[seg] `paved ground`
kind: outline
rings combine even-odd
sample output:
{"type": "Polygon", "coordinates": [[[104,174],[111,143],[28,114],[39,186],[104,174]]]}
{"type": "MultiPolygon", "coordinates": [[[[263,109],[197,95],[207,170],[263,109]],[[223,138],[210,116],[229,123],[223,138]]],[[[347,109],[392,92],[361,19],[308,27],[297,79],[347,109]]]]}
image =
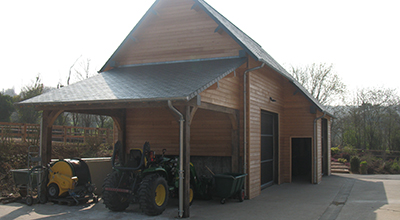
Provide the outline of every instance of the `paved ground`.
{"type": "MultiPolygon", "coordinates": [[[[336,219],[340,220],[349,219],[360,219],[364,220],[375,219],[400,219],[400,175],[362,175],[336,174],[329,177],[324,177],[322,183],[315,185],[300,182],[288,184],[276,185],[263,190],[261,195],[251,200],[247,200],[240,204],[237,200],[228,200],[225,205],[220,204],[218,199],[207,201],[195,201],[191,208],[191,219],[313,219],[336,219]]],[[[131,205],[125,212],[111,212],[107,210],[102,202],[77,206],[66,206],[49,203],[43,205],[37,204],[29,207],[19,203],[13,203],[5,205],[0,205],[0,219],[122,219],[176,219],[178,200],[170,200],[170,204],[166,211],[161,216],[149,217],[140,213],[138,205],[131,205]]]]}

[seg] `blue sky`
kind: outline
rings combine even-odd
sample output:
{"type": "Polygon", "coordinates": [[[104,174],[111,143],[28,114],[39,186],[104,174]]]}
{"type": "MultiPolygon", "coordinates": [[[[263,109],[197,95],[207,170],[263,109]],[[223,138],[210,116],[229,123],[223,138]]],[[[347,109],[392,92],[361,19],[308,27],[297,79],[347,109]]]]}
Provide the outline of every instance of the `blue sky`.
{"type": "MultiPolygon", "coordinates": [[[[293,65],[306,65],[314,63],[333,63],[336,72],[342,79],[350,91],[360,88],[375,87],[393,88],[399,90],[400,69],[398,65],[400,58],[400,13],[398,13],[400,2],[392,0],[372,1],[362,1],[356,0],[348,1],[338,0],[334,1],[312,0],[282,0],[278,1],[254,0],[239,1],[231,0],[205,0],[212,6],[261,45],[273,57],[284,66],[293,65]]],[[[30,85],[39,72],[45,85],[54,87],[60,82],[65,84],[70,67],[79,56],[91,59],[92,70],[99,70],[154,1],[150,0],[80,1],[75,0],[67,1],[1,1],[0,6],[3,10],[0,16],[2,32],[0,36],[0,53],[2,64],[0,90],[14,87],[18,93],[22,86],[30,85]]]]}

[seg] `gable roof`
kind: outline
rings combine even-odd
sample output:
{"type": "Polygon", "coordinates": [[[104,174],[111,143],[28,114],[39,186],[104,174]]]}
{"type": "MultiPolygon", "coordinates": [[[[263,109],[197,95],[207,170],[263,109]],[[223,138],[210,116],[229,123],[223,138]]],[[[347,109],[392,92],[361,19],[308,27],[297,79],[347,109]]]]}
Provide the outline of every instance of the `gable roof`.
{"type": "MultiPolygon", "coordinates": [[[[203,0],[192,0],[195,2],[192,8],[199,6],[204,11],[227,33],[251,56],[256,60],[264,63],[287,79],[312,103],[317,107],[320,111],[325,112],[332,116],[334,115],[330,113],[325,106],[324,106],[316,99],[296,80],[271,56],[256,42],[227,19],[217,11],[211,6],[203,0]]],[[[160,0],[157,0],[149,9],[146,13],[131,31],[113,54],[108,60],[99,72],[104,71],[107,66],[111,65],[113,57],[114,57],[128,40],[140,25],[145,18],[152,12],[154,8],[160,0]]]]}
{"type": "Polygon", "coordinates": [[[294,79],[292,75],[290,74],[274,59],[256,42],[227,19],[207,3],[203,0],[195,0],[211,18],[213,18],[216,23],[226,32],[249,54],[256,60],[264,63],[268,66],[274,70],[279,73],[291,82],[296,87],[321,111],[333,116],[333,114],[329,112],[325,106],[324,106],[305,89],[298,81],[294,79]]]}
{"type": "Polygon", "coordinates": [[[117,68],[101,73],[95,76],[60,89],[51,91],[27,100],[21,102],[18,104],[27,105],[32,104],[37,105],[74,104],[83,103],[88,104],[98,102],[135,102],[150,101],[179,100],[188,101],[235,70],[246,62],[247,58],[233,58],[231,59],[218,59],[184,62],[174,62],[155,65],[137,65],[129,67],[117,68]]]}
{"type": "MultiPolygon", "coordinates": [[[[277,62],[257,43],[207,3],[203,0],[193,0],[194,4],[192,8],[199,7],[205,12],[233,39],[251,56],[256,60],[266,64],[268,66],[284,77],[290,82],[314,105],[321,111],[333,116],[321,103],[316,99],[296,80],[277,62]]],[[[135,100],[142,99],[146,100],[159,99],[162,97],[150,96],[145,96],[141,97],[133,95],[131,91],[123,91],[132,95],[127,97],[121,94],[116,95],[111,89],[108,93],[101,94],[104,90],[99,91],[95,88],[91,87],[91,83],[102,85],[112,85],[105,79],[112,74],[120,74],[126,76],[128,68],[129,67],[123,67],[127,69],[117,68],[88,80],[79,83],[71,88],[68,87],[61,89],[58,96],[56,91],[46,95],[44,94],[35,98],[21,102],[20,104],[35,103],[50,103],[54,104],[58,102],[85,102],[115,100],[119,98],[122,100],[135,100]],[[77,89],[80,84],[84,85],[84,91],[79,92],[77,89]],[[75,97],[67,92],[70,90],[80,95],[75,97]],[[91,88],[92,96],[87,88],[91,88]]],[[[113,59],[128,40],[148,15],[152,13],[154,8],[161,0],[156,0],[146,13],[131,31],[101,69],[99,72],[103,72],[107,66],[112,66],[113,59]]],[[[179,97],[166,96],[163,98],[177,98],[179,97]]],[[[188,94],[182,95],[185,97],[191,97],[188,94]]],[[[123,79],[121,83],[127,82],[123,79]]],[[[171,94],[168,92],[164,93],[165,94],[171,94]]],[[[153,63],[152,65],[157,65],[153,63]]]]}

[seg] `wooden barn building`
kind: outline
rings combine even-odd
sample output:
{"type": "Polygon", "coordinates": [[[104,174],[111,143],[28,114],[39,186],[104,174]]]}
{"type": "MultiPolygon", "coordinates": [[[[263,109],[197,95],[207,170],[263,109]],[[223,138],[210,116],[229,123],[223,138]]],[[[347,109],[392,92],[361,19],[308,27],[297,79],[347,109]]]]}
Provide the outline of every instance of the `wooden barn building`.
{"type": "Polygon", "coordinates": [[[96,76],[63,88],[51,91],[18,104],[32,106],[43,111],[41,143],[43,159],[47,162],[51,160],[51,130],[53,122],[63,112],[73,112],[112,116],[118,131],[116,138],[122,142],[126,149],[142,147],[145,141],[149,141],[152,148],[159,154],[164,147],[169,155],[179,155],[180,135],[180,128],[183,129],[183,155],[185,162],[185,170],[189,171],[189,161],[197,162],[199,170],[208,163],[215,172],[246,172],[246,193],[248,200],[260,195],[262,189],[273,184],[289,183],[298,178],[305,178],[311,183],[319,183],[324,175],[330,175],[331,120],[333,116],[314,98],[279,64],[258,44],[203,0],[157,0],[111,56],[96,76]],[[179,121],[179,112],[184,120],[181,128],[179,121]]]}

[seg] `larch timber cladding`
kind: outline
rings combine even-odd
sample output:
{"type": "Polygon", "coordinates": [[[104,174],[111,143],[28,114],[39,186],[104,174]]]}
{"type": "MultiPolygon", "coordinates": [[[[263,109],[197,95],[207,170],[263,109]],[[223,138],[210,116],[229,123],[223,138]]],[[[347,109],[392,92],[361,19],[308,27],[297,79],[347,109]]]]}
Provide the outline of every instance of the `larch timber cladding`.
{"type": "Polygon", "coordinates": [[[239,68],[236,72],[236,74],[233,72],[219,81],[219,83],[212,86],[206,90],[200,93],[201,101],[229,108],[236,109],[242,109],[243,103],[242,99],[243,99],[241,82],[242,80],[238,73],[242,72],[239,68]]]}
{"type": "MultiPolygon", "coordinates": [[[[278,183],[291,182],[291,138],[296,137],[313,138],[313,124],[316,114],[311,114],[310,109],[311,103],[304,95],[297,91],[295,87],[290,82],[267,67],[263,67],[265,68],[249,73],[249,92],[248,97],[249,103],[248,118],[249,122],[248,137],[248,156],[249,176],[248,180],[249,190],[249,197],[252,198],[260,194],[261,169],[260,164],[261,142],[260,131],[261,127],[260,122],[261,114],[261,110],[277,113],[279,122],[279,166],[278,170],[279,176],[278,183]],[[271,103],[270,97],[277,101],[271,103]]],[[[322,115],[319,111],[318,117],[322,115]]]]}
{"type": "Polygon", "coordinates": [[[311,102],[305,98],[306,97],[300,93],[302,92],[296,92],[296,88],[290,83],[287,80],[284,84],[284,88],[285,106],[281,123],[281,131],[280,138],[281,142],[280,151],[280,167],[281,171],[280,182],[291,182],[291,138],[313,138],[313,132],[314,128],[313,125],[316,114],[311,114],[310,111],[311,102]]]}
{"type": "Polygon", "coordinates": [[[283,110],[284,101],[282,83],[283,85],[283,78],[268,68],[265,68],[249,73],[249,87],[248,91],[249,107],[248,113],[249,123],[248,136],[249,134],[248,145],[248,154],[249,174],[249,197],[252,198],[260,194],[261,172],[260,162],[261,156],[261,123],[260,125],[261,117],[261,110],[272,112],[280,115],[283,110]],[[276,102],[271,102],[270,97],[276,100],[276,102]]]}
{"type": "MultiPolygon", "coordinates": [[[[173,116],[171,112],[168,108],[148,108],[144,109],[127,109],[127,116],[126,134],[127,150],[134,148],[142,148],[146,141],[150,142],[151,149],[156,151],[156,154],[161,154],[163,148],[167,149],[167,155],[179,155],[179,126],[178,122],[173,116]]],[[[216,112],[199,109],[195,115],[191,125],[191,156],[231,156],[231,125],[229,117],[225,114],[216,112]]]]}
{"type": "Polygon", "coordinates": [[[192,0],[176,0],[174,1],[160,1],[155,8],[156,13],[151,13],[144,19],[124,46],[118,53],[114,60],[123,65],[171,61],[221,57],[238,56],[239,52],[242,48],[225,32],[214,32],[219,25],[213,20],[201,9],[191,9],[194,3],[192,0]]]}

